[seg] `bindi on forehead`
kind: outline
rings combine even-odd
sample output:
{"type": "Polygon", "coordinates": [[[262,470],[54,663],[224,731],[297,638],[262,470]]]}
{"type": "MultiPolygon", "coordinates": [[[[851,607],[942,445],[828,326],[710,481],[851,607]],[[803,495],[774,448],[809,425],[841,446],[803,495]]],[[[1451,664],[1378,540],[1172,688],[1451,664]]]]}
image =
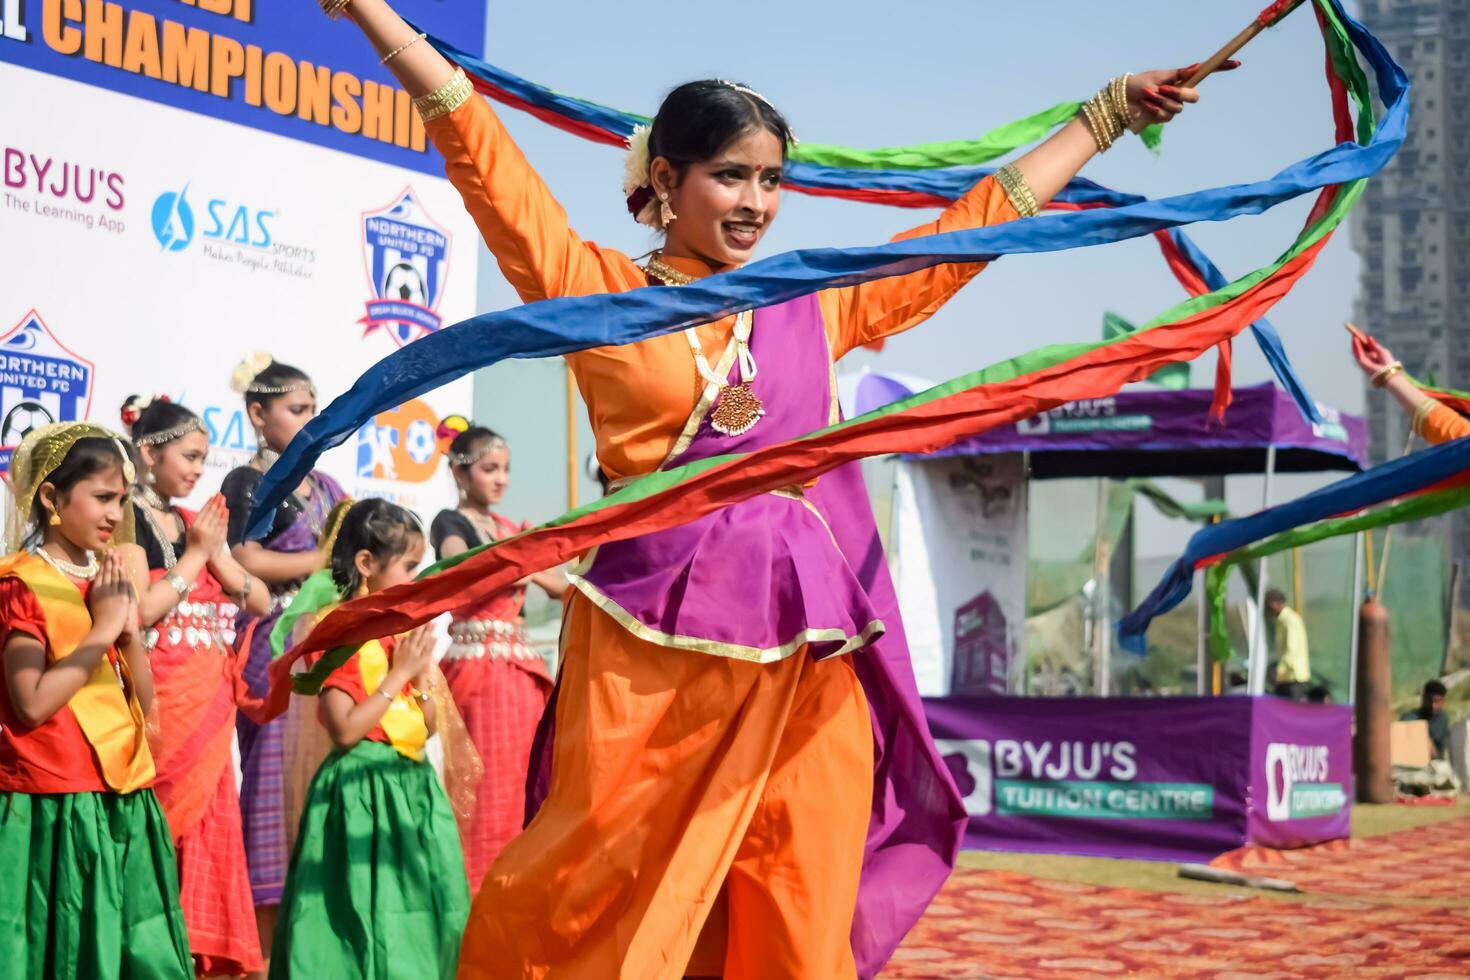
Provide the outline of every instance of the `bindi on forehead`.
{"type": "Polygon", "coordinates": [[[748,171],[754,174],[759,175],[768,171],[779,172],[783,171],[783,163],[769,163],[753,162],[732,158],[726,158],[713,161],[708,165],[714,170],[733,169],[748,171]]]}

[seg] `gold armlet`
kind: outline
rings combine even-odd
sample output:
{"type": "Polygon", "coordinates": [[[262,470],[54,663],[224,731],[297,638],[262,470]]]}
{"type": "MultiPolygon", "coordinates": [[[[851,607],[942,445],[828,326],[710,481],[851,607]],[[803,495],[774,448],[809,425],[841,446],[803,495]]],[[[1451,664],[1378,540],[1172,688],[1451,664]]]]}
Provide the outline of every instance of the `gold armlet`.
{"type": "Polygon", "coordinates": [[[1008,164],[996,171],[994,175],[996,181],[1004,191],[1015,209],[1021,217],[1036,217],[1040,212],[1040,207],[1026,179],[1014,165],[1008,164]]]}
{"type": "Polygon", "coordinates": [[[454,111],[471,97],[474,91],[473,86],[462,68],[456,68],[452,78],[438,89],[426,95],[413,100],[413,104],[425,123],[454,111]]]}

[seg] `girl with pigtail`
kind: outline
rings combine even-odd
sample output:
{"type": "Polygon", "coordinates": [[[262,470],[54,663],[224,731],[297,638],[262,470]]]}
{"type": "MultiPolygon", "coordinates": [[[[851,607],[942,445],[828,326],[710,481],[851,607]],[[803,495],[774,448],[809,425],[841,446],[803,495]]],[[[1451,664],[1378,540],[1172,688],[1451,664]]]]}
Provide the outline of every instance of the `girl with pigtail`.
{"type": "MultiPolygon", "coordinates": [[[[241,674],[251,696],[263,697],[268,689],[267,673],[271,657],[269,637],[276,618],[287,608],[302,581],[326,564],[321,546],[327,514],[346,494],[329,475],[314,470],[277,510],[271,528],[262,540],[245,540],[244,533],[254,490],[265,472],[316,410],[315,387],[304,372],[259,351],[248,356],[235,370],[230,384],[243,395],[248,419],[255,431],[258,448],[249,462],[227,474],[221,488],[229,513],[227,539],[233,557],[244,570],[267,585],[272,597],[270,611],[262,616],[242,612],[237,623],[236,647],[245,659],[241,674]]],[[[246,853],[261,943],[268,962],[275,907],[279,902],[289,856],[289,827],[283,792],[283,768],[292,751],[286,743],[287,720],[281,717],[263,725],[242,714],[237,719],[241,772],[240,798],[246,853]]]]}
{"type": "Polygon", "coordinates": [[[266,586],[232,559],[225,545],[229,513],[222,496],[216,494],[196,513],[173,503],[191,494],[204,469],[210,443],[204,423],[194,412],[163,397],[133,397],[121,409],[138,457],[138,480],[129,494],[138,543],[119,547],[140,587],[139,611],[155,680],[155,704],[149,715],[149,739],[158,775],[154,785],[177,851],[181,901],[198,974],[239,975],[263,969],[242,835],[240,805],[233,762],[239,658],[232,647],[238,614],[266,615],[272,599],[266,586]]]}
{"type": "MultiPolygon", "coordinates": [[[[271,977],[454,977],[469,900],[459,833],[448,797],[425,753],[426,740],[438,730],[440,712],[434,668],[433,629],[427,625],[404,635],[371,641],[354,650],[330,651],[292,681],[297,694],[319,694],[318,717],[333,746],[309,787],[272,939],[271,977]]],[[[425,542],[418,518],[397,505],[373,498],[353,504],[343,519],[329,557],[332,601],[378,592],[411,579],[424,554],[425,542]]],[[[318,572],[301,595],[316,604],[321,576],[318,572]]]]}
{"type": "Polygon", "coordinates": [[[121,547],[133,541],[133,516],[127,500],[134,468],[118,435],[84,421],[48,424],[29,433],[14,452],[9,473],[13,502],[7,535],[8,555],[0,560],[0,648],[5,662],[0,694],[0,969],[6,976],[90,980],[94,978],[147,977],[186,980],[195,974],[179,897],[170,827],[151,787],[156,771],[145,730],[145,716],[154,701],[154,682],[139,617],[140,595],[121,547]]]}

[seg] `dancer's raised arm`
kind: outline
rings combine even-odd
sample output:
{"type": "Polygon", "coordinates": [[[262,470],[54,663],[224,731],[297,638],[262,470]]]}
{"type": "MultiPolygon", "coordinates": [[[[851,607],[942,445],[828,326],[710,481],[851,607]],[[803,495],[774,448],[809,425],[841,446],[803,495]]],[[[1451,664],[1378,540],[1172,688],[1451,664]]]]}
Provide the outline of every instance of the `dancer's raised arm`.
{"type": "Polygon", "coordinates": [[[414,101],[433,143],[446,160],[446,174],[457,189],[506,278],[525,302],[560,296],[616,291],[646,285],[643,275],[626,258],[583,241],[571,228],[565,212],[524,156],[487,102],[475,96],[468,78],[427,43],[383,0],[350,0],[344,11],[360,28],[414,101]]]}
{"type": "MultiPolygon", "coordinates": [[[[1172,120],[1186,104],[1199,101],[1196,91],[1178,86],[1193,71],[1193,67],[1120,76],[1102,89],[1077,116],[1036,147],[970,189],[935,220],[902,232],[895,240],[981,227],[1038,214],[1095,155],[1111,147],[1124,133],[1172,120]]],[[[982,263],[947,265],[834,291],[824,302],[836,304],[829,321],[834,357],[908,329],[927,319],[985,267],[982,263]]],[[[1226,62],[1221,71],[1237,67],[1239,62],[1226,62]]]]}
{"type": "Polygon", "coordinates": [[[1470,423],[1455,411],[1432,398],[1408,379],[1403,369],[1403,364],[1394,357],[1391,351],[1366,335],[1354,331],[1353,346],[1355,359],[1373,386],[1385,389],[1400,405],[1408,416],[1414,433],[1433,445],[1470,435],[1470,423]]]}

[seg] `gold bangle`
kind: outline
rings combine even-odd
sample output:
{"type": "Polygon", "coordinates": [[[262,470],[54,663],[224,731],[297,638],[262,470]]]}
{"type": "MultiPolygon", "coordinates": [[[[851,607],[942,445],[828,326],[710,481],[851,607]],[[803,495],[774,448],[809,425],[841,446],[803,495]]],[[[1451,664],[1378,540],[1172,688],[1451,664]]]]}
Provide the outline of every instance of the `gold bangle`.
{"type": "Polygon", "coordinates": [[[1381,388],[1396,374],[1404,371],[1404,366],[1401,361],[1396,361],[1375,372],[1370,378],[1370,382],[1374,387],[1381,388]]]}
{"type": "Polygon", "coordinates": [[[1084,110],[1094,139],[1100,153],[1106,153],[1114,143],[1118,134],[1114,117],[1108,106],[1105,94],[1100,93],[1084,104],[1084,110]]]}
{"type": "Polygon", "coordinates": [[[470,98],[474,91],[473,86],[462,68],[456,68],[450,80],[433,92],[413,100],[414,107],[426,123],[453,111],[470,98]]]}
{"type": "Polygon", "coordinates": [[[1090,101],[1082,104],[1082,113],[1086,127],[1093,138],[1099,154],[1105,152],[1108,148],[1105,142],[1105,131],[1096,117],[1095,111],[1090,101]]]}
{"type": "Polygon", "coordinates": [[[1131,120],[1127,104],[1126,86],[1129,76],[1125,74],[1113,79],[1090,99],[1083,103],[1082,112],[1088,128],[1092,135],[1100,153],[1105,153],[1128,128],[1131,120]]]}
{"type": "Polygon", "coordinates": [[[1424,435],[1422,429],[1424,423],[1433,412],[1439,403],[1433,398],[1426,396],[1425,400],[1417,406],[1411,418],[1411,431],[1420,436],[1424,435]]]}
{"type": "Polygon", "coordinates": [[[349,4],[351,0],[318,0],[320,7],[329,19],[338,19],[349,4]]]}
{"type": "Polygon", "coordinates": [[[1113,108],[1117,116],[1117,121],[1123,131],[1127,131],[1131,123],[1131,112],[1127,95],[1127,85],[1132,73],[1127,73],[1112,80],[1109,87],[1113,108]]]}
{"type": "Polygon", "coordinates": [[[380,63],[385,65],[398,55],[416,43],[426,38],[426,33],[419,33],[408,41],[391,51],[382,57],[380,63]]]}
{"type": "Polygon", "coordinates": [[[1032,190],[1022,173],[1012,164],[1008,164],[995,171],[994,176],[997,184],[1001,186],[1017,213],[1023,218],[1036,217],[1040,212],[1040,208],[1032,190]]]}

